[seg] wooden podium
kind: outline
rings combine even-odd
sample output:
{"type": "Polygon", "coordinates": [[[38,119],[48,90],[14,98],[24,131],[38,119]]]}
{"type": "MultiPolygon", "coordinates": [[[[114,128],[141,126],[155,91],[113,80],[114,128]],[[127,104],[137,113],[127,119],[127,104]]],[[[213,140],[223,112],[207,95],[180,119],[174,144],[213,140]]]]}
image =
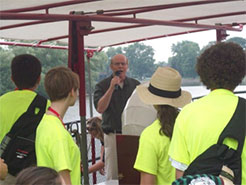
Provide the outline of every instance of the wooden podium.
{"type": "Polygon", "coordinates": [[[135,185],[140,183],[140,173],[136,170],[133,168],[135,161],[138,149],[139,140],[139,136],[125,135],[116,135],[117,154],[118,160],[118,173],[119,185],[135,185]]]}

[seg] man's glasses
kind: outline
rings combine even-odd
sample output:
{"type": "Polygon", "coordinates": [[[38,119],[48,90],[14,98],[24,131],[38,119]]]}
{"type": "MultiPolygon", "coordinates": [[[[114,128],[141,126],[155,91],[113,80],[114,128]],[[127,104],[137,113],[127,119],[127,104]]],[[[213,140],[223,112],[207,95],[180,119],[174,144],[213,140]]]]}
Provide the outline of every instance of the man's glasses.
{"type": "Polygon", "coordinates": [[[128,64],[125,62],[115,62],[111,64],[114,64],[112,65],[119,66],[121,65],[124,66],[128,64]]]}

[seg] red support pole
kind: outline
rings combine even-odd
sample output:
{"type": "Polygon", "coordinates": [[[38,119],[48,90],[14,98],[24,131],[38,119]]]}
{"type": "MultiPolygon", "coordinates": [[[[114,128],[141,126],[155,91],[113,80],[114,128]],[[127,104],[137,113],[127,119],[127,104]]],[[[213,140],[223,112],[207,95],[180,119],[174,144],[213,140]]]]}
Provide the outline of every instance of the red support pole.
{"type": "MultiPolygon", "coordinates": [[[[94,50],[86,50],[87,56],[86,54],[88,65],[88,75],[89,87],[88,91],[89,89],[89,94],[90,110],[90,117],[93,117],[92,103],[92,99],[91,82],[91,73],[90,62],[90,58],[92,58],[94,53],[94,50]]],[[[95,140],[92,136],[91,139],[91,149],[92,161],[92,165],[96,163],[96,157],[95,153],[96,155],[95,148],[95,140]]],[[[96,184],[97,183],[97,179],[96,172],[93,172],[93,184],[96,184]]]]}
{"type": "Polygon", "coordinates": [[[218,29],[216,31],[216,38],[217,42],[220,42],[226,39],[227,36],[229,36],[226,32],[226,30],[218,29]]]}
{"type": "Polygon", "coordinates": [[[79,99],[79,109],[81,120],[80,131],[81,135],[80,146],[81,156],[83,168],[84,185],[89,185],[88,166],[87,145],[86,124],[86,96],[85,75],[85,67],[84,46],[84,35],[87,35],[89,31],[88,30],[91,26],[91,22],[84,22],[70,21],[69,24],[69,59],[68,66],[79,75],[80,80],[79,99]]]}
{"type": "Polygon", "coordinates": [[[81,150],[83,170],[84,182],[85,185],[89,185],[88,169],[88,165],[87,146],[86,125],[86,93],[85,78],[85,74],[84,45],[84,35],[86,34],[81,34],[81,30],[80,23],[76,21],[77,46],[78,68],[77,71],[78,72],[80,79],[80,86],[79,95],[80,93],[79,99],[81,123],[81,133],[82,139],[81,144],[82,142],[81,150]]]}

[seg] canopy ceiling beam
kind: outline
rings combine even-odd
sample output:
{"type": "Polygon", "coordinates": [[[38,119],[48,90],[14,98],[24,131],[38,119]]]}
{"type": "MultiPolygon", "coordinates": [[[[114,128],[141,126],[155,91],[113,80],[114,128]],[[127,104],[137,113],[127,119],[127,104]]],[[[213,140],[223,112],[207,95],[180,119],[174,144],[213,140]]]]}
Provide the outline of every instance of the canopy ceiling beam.
{"type": "MultiPolygon", "coordinates": [[[[196,21],[196,24],[198,20],[210,19],[215,18],[221,17],[234,16],[239,15],[246,14],[246,12],[245,11],[241,11],[239,12],[233,12],[221,14],[218,14],[206,16],[195,17],[183,19],[173,20],[174,21],[182,22],[191,21],[196,21]]],[[[55,22],[53,21],[31,21],[33,22],[28,22],[17,24],[16,24],[5,26],[0,27],[0,30],[15,28],[20,27],[33,25],[38,24],[42,24],[51,22],[55,22]]],[[[110,28],[106,29],[96,30],[91,32],[91,34],[94,33],[99,33],[109,31],[114,31],[124,29],[128,29],[140,27],[146,26],[148,25],[133,25],[129,26],[126,26],[110,28]]]]}
{"type": "Polygon", "coordinates": [[[63,2],[47,4],[38,6],[31,7],[25,8],[16,9],[6,10],[0,11],[1,13],[4,12],[14,13],[27,12],[31,11],[46,10],[51,8],[55,8],[65,6],[77,4],[86,3],[96,1],[102,1],[100,0],[72,0],[68,1],[63,1],[63,2]]]}
{"type": "Polygon", "coordinates": [[[55,21],[33,21],[31,22],[27,22],[18,24],[14,24],[6,26],[4,26],[0,27],[0,30],[10,29],[20,27],[28,26],[37,24],[41,24],[53,22],[55,21]]]}
{"type": "MultiPolygon", "coordinates": [[[[118,16],[134,14],[150,12],[167,9],[183,7],[190,6],[200,5],[216,3],[223,3],[232,1],[236,1],[234,0],[208,0],[206,1],[197,1],[189,2],[177,3],[161,5],[151,6],[146,7],[142,7],[123,9],[109,10],[103,11],[103,15],[112,16],[118,16]],[[112,13],[115,12],[117,13],[112,13]]],[[[235,0],[237,1],[239,0],[235,0]]]]}
{"type": "MultiPolygon", "coordinates": [[[[42,45],[38,43],[36,44],[28,43],[12,42],[0,41],[0,45],[16,46],[30,47],[43,48],[53,49],[68,50],[68,47],[66,46],[49,45],[42,45]]],[[[90,51],[96,52],[100,52],[100,50],[96,49],[88,48],[84,48],[84,51],[89,52],[87,51],[92,52],[90,51]]]]}
{"type": "MultiPolygon", "coordinates": [[[[60,21],[64,20],[89,21],[110,22],[130,23],[134,23],[146,25],[162,25],[166,26],[185,27],[193,28],[214,29],[221,29],[233,31],[242,31],[239,29],[234,28],[230,27],[213,25],[198,24],[188,23],[183,23],[175,21],[168,21],[158,20],[146,19],[132,18],[112,17],[97,15],[92,16],[76,15],[72,15],[52,14],[35,14],[17,13],[19,14],[13,13],[0,13],[0,19],[7,20],[5,19],[18,20],[47,20],[60,21]]],[[[243,12],[246,14],[246,11],[243,12]]]]}
{"type": "Polygon", "coordinates": [[[46,45],[34,44],[30,43],[26,43],[12,42],[0,41],[0,45],[4,45],[15,46],[32,47],[42,48],[57,49],[66,50],[69,48],[66,46],[58,46],[46,45]]]}
{"type": "Polygon", "coordinates": [[[234,16],[239,15],[243,15],[245,14],[246,16],[246,11],[241,11],[237,12],[230,12],[221,14],[217,14],[205,16],[195,17],[183,19],[175,20],[178,21],[184,22],[191,21],[195,21],[209,19],[223,17],[234,16]]]}
{"type": "Polygon", "coordinates": [[[102,50],[103,48],[115,46],[125,44],[129,44],[131,43],[144,41],[151,40],[155,39],[168,37],[180,35],[186,34],[199,32],[211,30],[209,29],[200,29],[198,30],[194,30],[182,32],[180,32],[169,34],[162,35],[151,37],[146,37],[148,38],[134,40],[128,41],[123,42],[109,45],[106,45],[100,48],[102,50]]]}

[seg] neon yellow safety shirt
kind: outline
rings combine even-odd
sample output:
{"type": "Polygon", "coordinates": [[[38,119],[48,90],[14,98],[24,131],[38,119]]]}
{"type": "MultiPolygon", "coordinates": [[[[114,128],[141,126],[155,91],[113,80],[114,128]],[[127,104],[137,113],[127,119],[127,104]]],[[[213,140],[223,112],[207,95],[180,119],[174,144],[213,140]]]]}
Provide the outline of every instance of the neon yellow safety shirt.
{"type": "Polygon", "coordinates": [[[156,176],[156,184],[159,185],[170,185],[175,179],[175,168],[172,167],[168,157],[168,152],[170,141],[170,140],[167,136],[158,134],[161,127],[159,120],[156,120],[149,126],[145,128],[140,137],[139,147],[138,152],[134,166],[134,168],[141,172],[142,171],[156,176]]]}
{"type": "Polygon", "coordinates": [[[52,168],[58,172],[64,170],[70,170],[70,175],[71,181],[73,185],[81,185],[80,157],[80,152],[78,147],[70,134],[64,127],[62,123],[56,116],[50,115],[45,114],[39,125],[37,129],[36,138],[36,142],[35,149],[36,147],[37,165],[39,166],[43,166],[52,168]]]}
{"type": "MultiPolygon", "coordinates": [[[[199,155],[212,145],[216,143],[221,133],[227,124],[230,120],[235,111],[238,101],[238,97],[228,90],[222,89],[218,89],[212,91],[206,96],[197,100],[192,103],[185,106],[179,114],[176,120],[173,134],[172,139],[169,150],[169,154],[171,158],[178,162],[188,165],[199,155]]],[[[242,155],[242,184],[246,184],[246,162],[245,164],[246,156],[246,142],[245,140],[242,155]]],[[[235,149],[235,142],[229,139],[225,143],[231,147],[235,149]]]]}
{"type": "MultiPolygon", "coordinates": [[[[16,91],[12,91],[5,94],[0,97],[0,142],[1,142],[3,138],[10,130],[13,125],[20,116],[25,112],[26,112],[29,106],[33,100],[36,95],[37,95],[36,92],[29,90],[14,90],[16,91]]],[[[47,107],[50,106],[50,102],[48,100],[47,107]]]]}

